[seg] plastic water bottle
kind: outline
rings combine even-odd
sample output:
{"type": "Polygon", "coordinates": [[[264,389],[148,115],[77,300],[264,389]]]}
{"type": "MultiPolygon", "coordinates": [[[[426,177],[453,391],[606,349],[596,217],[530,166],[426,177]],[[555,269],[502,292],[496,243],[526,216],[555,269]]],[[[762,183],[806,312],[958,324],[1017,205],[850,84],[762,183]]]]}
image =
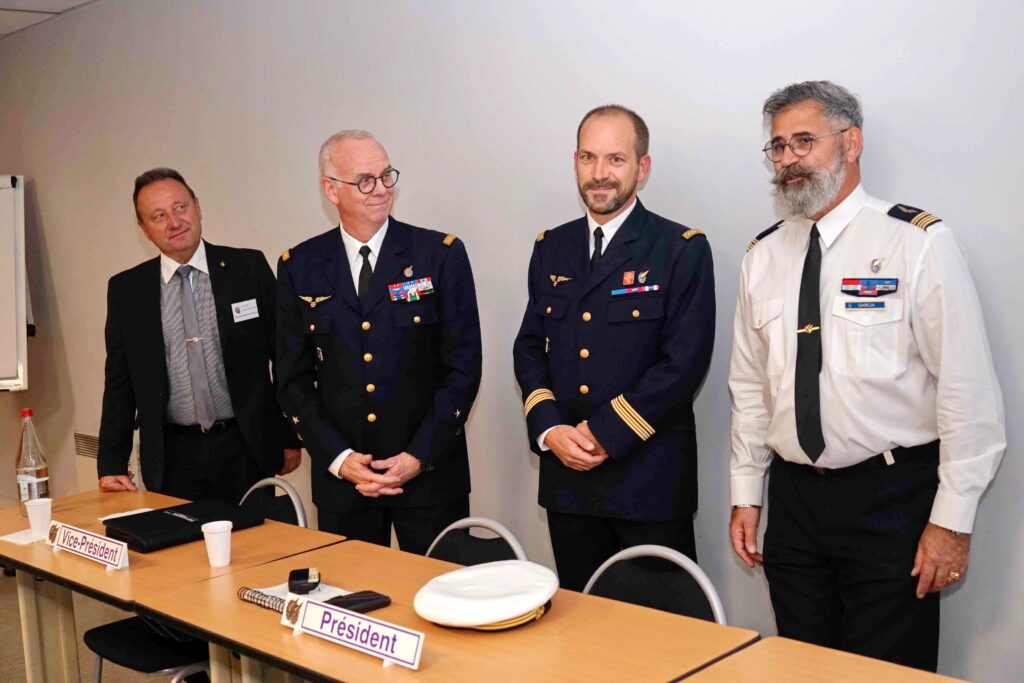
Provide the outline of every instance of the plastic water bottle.
{"type": "Polygon", "coordinates": [[[32,419],[33,412],[30,408],[21,410],[23,420],[20,446],[16,463],[16,475],[19,492],[19,509],[22,516],[27,516],[25,501],[30,500],[49,497],[49,484],[48,467],[44,453],[36,432],[32,419]]]}

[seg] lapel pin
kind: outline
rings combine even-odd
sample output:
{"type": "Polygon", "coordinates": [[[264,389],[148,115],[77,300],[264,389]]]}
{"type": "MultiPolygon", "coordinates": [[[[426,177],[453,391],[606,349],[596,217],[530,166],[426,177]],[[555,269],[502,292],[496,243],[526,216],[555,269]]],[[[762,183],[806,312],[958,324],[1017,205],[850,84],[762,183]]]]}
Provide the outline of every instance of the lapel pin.
{"type": "Polygon", "coordinates": [[[414,266],[410,265],[409,266],[405,268],[403,272],[405,277],[411,277],[413,274],[413,267],[414,266]]]}
{"type": "Polygon", "coordinates": [[[647,271],[643,271],[639,274],[638,279],[639,284],[645,284],[649,271],[650,270],[645,270],[647,271]]]}
{"type": "Polygon", "coordinates": [[[883,258],[877,258],[872,260],[871,266],[871,270],[873,273],[877,273],[880,271],[882,264],[884,260],[883,258]]]}
{"type": "Polygon", "coordinates": [[[572,278],[564,276],[549,274],[553,287],[557,287],[559,283],[566,282],[572,280],[572,278]]]}
{"type": "Polygon", "coordinates": [[[225,263],[222,261],[221,260],[219,264],[221,267],[225,267],[225,263]]]}
{"type": "Polygon", "coordinates": [[[635,276],[635,271],[626,271],[623,275],[622,285],[633,285],[635,276]]]}

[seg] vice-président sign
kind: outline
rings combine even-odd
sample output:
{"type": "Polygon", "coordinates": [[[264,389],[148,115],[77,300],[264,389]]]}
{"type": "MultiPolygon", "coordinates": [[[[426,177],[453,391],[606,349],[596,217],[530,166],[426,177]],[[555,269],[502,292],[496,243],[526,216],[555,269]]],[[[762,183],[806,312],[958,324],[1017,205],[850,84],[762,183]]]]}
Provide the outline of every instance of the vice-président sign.
{"type": "Polygon", "coordinates": [[[292,628],[294,634],[307,633],[380,658],[384,661],[384,665],[397,664],[413,669],[418,669],[424,638],[423,633],[368,617],[362,614],[289,593],[281,623],[292,628]]]}
{"type": "Polygon", "coordinates": [[[47,537],[47,543],[53,547],[53,552],[66,551],[104,565],[108,571],[128,567],[129,559],[127,544],[80,528],[54,521],[51,525],[47,537]]]}

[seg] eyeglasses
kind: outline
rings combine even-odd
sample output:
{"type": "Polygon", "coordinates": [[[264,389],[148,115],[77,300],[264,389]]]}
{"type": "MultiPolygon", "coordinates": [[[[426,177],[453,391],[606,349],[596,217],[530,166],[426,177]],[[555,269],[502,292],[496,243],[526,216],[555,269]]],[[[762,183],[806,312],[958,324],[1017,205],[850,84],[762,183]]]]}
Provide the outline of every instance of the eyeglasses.
{"type": "Polygon", "coordinates": [[[389,188],[394,187],[398,180],[400,174],[397,169],[391,169],[376,177],[369,176],[364,177],[355,182],[344,181],[329,175],[325,176],[329,179],[338,182],[354,186],[363,194],[369,194],[374,191],[378,180],[382,183],[385,188],[389,188]]]}
{"type": "Polygon", "coordinates": [[[762,150],[770,161],[774,163],[782,162],[786,147],[790,148],[795,156],[802,157],[810,153],[814,141],[820,139],[829,137],[840,134],[850,129],[848,127],[841,130],[825,134],[814,136],[805,133],[797,134],[791,137],[789,142],[784,142],[780,140],[775,140],[768,142],[762,150]]]}

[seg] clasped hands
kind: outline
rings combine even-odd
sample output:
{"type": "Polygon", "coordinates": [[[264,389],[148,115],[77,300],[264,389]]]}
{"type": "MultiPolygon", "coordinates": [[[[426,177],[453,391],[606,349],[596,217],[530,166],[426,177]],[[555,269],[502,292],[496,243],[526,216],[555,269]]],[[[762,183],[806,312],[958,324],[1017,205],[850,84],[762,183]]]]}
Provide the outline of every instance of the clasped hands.
{"type": "Polygon", "coordinates": [[[352,451],[346,458],[339,471],[341,477],[355,484],[355,489],[368,498],[403,494],[402,486],[421,472],[421,464],[418,458],[406,452],[381,460],[374,460],[372,455],[352,451]]]}
{"type": "Polygon", "coordinates": [[[609,458],[609,454],[593,435],[586,421],[582,421],[575,427],[564,425],[557,426],[551,429],[544,438],[544,443],[565,466],[578,471],[588,471],[599,465],[609,458]]]}

